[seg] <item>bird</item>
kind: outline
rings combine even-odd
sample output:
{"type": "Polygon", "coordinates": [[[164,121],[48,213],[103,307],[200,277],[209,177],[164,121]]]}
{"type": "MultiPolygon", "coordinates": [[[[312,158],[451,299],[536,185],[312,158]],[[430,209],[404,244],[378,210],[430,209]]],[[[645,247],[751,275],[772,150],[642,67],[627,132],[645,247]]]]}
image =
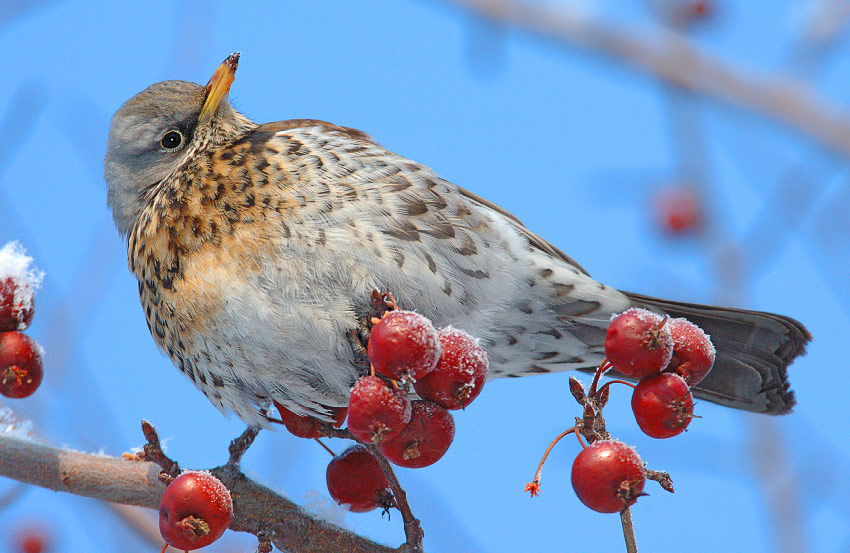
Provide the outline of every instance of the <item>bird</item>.
{"type": "Polygon", "coordinates": [[[715,367],[694,390],[696,396],[734,408],[769,414],[787,414],[795,403],[786,367],[804,351],[812,336],[800,322],[783,315],[668,300],[620,291],[595,280],[571,257],[524,226],[517,217],[486,199],[438,176],[432,169],[385,149],[365,132],[310,118],[258,124],[239,112],[227,100],[240,57],[237,52],[227,57],[205,85],[173,80],[155,83],[126,101],[112,117],[104,165],[107,199],[117,230],[126,240],[129,270],[137,277],[141,304],[154,342],[221,412],[232,413],[250,425],[266,426],[270,404],[279,403],[297,414],[331,420],[336,409],[346,406],[353,383],[369,369],[362,356],[363,319],[368,316],[372,290],[393,292],[400,308],[418,311],[439,326],[454,325],[478,337],[490,360],[490,377],[514,377],[571,370],[593,371],[604,358],[605,331],[613,315],[634,306],[693,321],[710,335],[717,350],[715,367]]]}

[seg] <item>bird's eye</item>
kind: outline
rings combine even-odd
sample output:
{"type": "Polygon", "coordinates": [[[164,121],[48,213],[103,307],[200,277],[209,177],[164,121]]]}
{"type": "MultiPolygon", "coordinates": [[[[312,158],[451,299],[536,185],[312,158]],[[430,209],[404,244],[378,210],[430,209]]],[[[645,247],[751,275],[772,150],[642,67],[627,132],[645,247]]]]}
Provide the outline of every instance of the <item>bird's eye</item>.
{"type": "Polygon", "coordinates": [[[163,136],[160,141],[160,146],[165,150],[170,151],[174,150],[178,148],[182,145],[183,141],[183,135],[177,130],[172,129],[167,131],[163,136]]]}

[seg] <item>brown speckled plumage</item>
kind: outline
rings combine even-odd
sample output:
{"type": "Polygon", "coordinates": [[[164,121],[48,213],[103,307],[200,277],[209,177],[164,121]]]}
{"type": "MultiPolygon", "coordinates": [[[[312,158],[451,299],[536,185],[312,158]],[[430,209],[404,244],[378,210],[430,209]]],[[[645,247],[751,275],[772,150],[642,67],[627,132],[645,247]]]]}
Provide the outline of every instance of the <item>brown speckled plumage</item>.
{"type": "Polygon", "coordinates": [[[605,328],[611,314],[636,304],[677,315],[685,312],[714,336],[719,350],[716,377],[699,393],[716,402],[761,412],[784,412],[793,404],[784,370],[809,338],[803,326],[782,316],[670,302],[622,293],[593,280],[574,260],[523,226],[512,214],[441,178],[426,167],[380,147],[366,133],[315,120],[295,120],[257,125],[234,110],[224,97],[236,62],[231,56],[206,87],[176,81],[160,82],[128,101],[114,117],[105,169],[110,203],[119,230],[128,236],[128,256],[151,333],[180,369],[223,411],[231,410],[248,423],[263,423],[260,413],[272,399],[302,413],[326,416],[328,408],[346,404],[350,386],[365,367],[350,341],[366,312],[371,289],[394,292],[402,307],[419,310],[440,326],[453,324],[481,337],[491,359],[491,376],[516,376],[591,367],[601,361],[605,328]],[[180,134],[180,147],[166,148],[168,132],[180,134]]]}

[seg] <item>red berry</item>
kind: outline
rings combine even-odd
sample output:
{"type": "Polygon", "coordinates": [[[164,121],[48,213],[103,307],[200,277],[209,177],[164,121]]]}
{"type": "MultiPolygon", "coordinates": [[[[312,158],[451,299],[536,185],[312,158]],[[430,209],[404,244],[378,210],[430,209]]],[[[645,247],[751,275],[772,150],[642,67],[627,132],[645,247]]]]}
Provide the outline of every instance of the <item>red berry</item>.
{"type": "Polygon", "coordinates": [[[24,398],[32,395],[39,386],[43,377],[43,368],[41,350],[40,346],[30,337],[18,331],[0,332],[0,394],[10,398],[24,398]]]}
{"type": "Polygon", "coordinates": [[[15,542],[17,547],[16,551],[20,553],[44,553],[52,549],[52,537],[46,526],[41,523],[36,524],[30,524],[18,531],[15,536],[15,542]]]}
{"type": "Polygon", "coordinates": [[[698,326],[683,318],[668,320],[668,326],[673,339],[673,354],[668,369],[683,377],[689,386],[694,386],[704,379],[713,366],[715,359],[715,349],[708,335],[698,326]]]}
{"type": "Polygon", "coordinates": [[[441,354],[435,369],[414,383],[414,388],[420,397],[434,401],[447,409],[462,409],[471,403],[479,394],[486,380],[488,368],[488,359],[486,353],[476,339],[463,330],[449,327],[439,330],[439,335],[441,354]]]}
{"type": "Polygon", "coordinates": [[[440,405],[426,400],[412,402],[412,412],[410,422],[399,435],[390,440],[386,440],[381,443],[381,450],[390,461],[399,466],[410,468],[418,468],[428,466],[439,460],[445,453],[453,441],[455,426],[451,413],[440,405]]]}
{"type": "Polygon", "coordinates": [[[601,440],[593,443],[581,451],[573,463],[572,472],[572,485],[579,499],[589,508],[599,512],[608,513],[619,512],[634,503],[642,493],[646,476],[643,462],[633,448],[617,440],[601,440]]]}
{"type": "Polygon", "coordinates": [[[698,230],[702,223],[702,211],[700,199],[695,191],[686,187],[681,187],[665,190],[656,197],[656,208],[660,226],[667,232],[673,235],[679,235],[698,230]]]}
{"type": "Polygon", "coordinates": [[[651,437],[660,439],[667,438],[677,435],[685,430],[693,418],[694,400],[685,380],[678,375],[670,373],[663,373],[643,380],[634,388],[631,404],[637,422],[642,431],[651,437]]]}
{"type": "Polygon", "coordinates": [[[642,378],[660,372],[669,364],[673,350],[673,340],[663,317],[646,309],[631,308],[613,318],[607,331],[605,343],[605,354],[616,370],[628,376],[642,378]]]}
{"type": "MultiPolygon", "coordinates": [[[[321,428],[323,421],[314,417],[298,415],[276,401],[272,401],[280,414],[282,422],[289,432],[297,437],[304,438],[317,438],[322,436],[321,428]]],[[[347,408],[343,407],[339,408],[331,408],[334,415],[334,421],[333,425],[337,428],[341,427],[345,420],[347,415],[347,408]]]]}
{"type": "Polygon", "coordinates": [[[365,445],[355,444],[348,448],[341,454],[334,457],[327,467],[326,477],[328,490],[331,496],[337,503],[350,505],[350,512],[367,512],[379,507],[387,510],[394,505],[393,497],[387,480],[375,456],[365,445]]]}
{"type": "Polygon", "coordinates": [[[408,311],[391,311],[386,314],[383,319],[372,328],[368,344],[368,356],[376,372],[395,380],[399,380],[406,377],[415,381],[432,371],[437,364],[440,354],[439,338],[436,330],[428,319],[416,313],[408,311]]]}
{"type": "Polygon", "coordinates": [[[170,483],[162,496],[159,514],[159,526],[162,537],[169,545],[180,550],[192,550],[207,546],[219,538],[229,526],[233,515],[233,505],[229,491],[217,478],[208,472],[200,471],[185,471],[170,483]]]}
{"type": "Polygon", "coordinates": [[[359,442],[377,444],[397,436],[411,420],[411,403],[407,396],[402,390],[391,387],[378,376],[366,376],[359,379],[353,388],[349,403],[349,412],[348,429],[359,442]]]}

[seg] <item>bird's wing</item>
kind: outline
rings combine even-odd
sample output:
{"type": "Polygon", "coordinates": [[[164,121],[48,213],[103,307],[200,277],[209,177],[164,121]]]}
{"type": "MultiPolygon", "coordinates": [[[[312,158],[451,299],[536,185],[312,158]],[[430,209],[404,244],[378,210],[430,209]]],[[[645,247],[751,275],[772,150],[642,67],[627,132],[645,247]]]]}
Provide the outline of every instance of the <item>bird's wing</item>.
{"type": "MultiPolygon", "coordinates": [[[[583,267],[563,251],[527,228],[518,217],[500,206],[460,186],[455,185],[456,190],[463,196],[475,204],[497,212],[506,218],[522,235],[526,237],[531,245],[541,251],[553,257],[561,260],[576,268],[585,274],[589,275],[583,267]]],[[[363,131],[353,128],[340,126],[320,120],[312,119],[293,119],[263,125],[270,130],[280,131],[308,127],[319,127],[328,131],[341,133],[352,139],[366,141],[375,145],[380,146],[370,135],[363,131]]]]}
{"type": "Polygon", "coordinates": [[[483,338],[494,362],[493,375],[513,375],[590,366],[599,358],[600,334],[613,312],[629,304],[623,295],[591,279],[574,260],[526,228],[517,218],[503,209],[437,176],[431,169],[378,146],[363,133],[316,120],[299,120],[262,125],[232,147],[230,162],[246,155],[232,169],[238,173],[246,164],[259,170],[253,201],[258,205],[270,202],[280,210],[280,259],[298,260],[274,269],[286,271],[286,281],[303,283],[301,303],[307,302],[310,289],[326,291],[328,308],[342,305],[355,312],[364,305],[372,288],[395,293],[402,306],[415,309],[431,317],[438,326],[452,324],[483,338]]]}
{"type": "Polygon", "coordinates": [[[457,187],[458,191],[464,196],[479,205],[484,206],[501,214],[511,221],[518,231],[526,237],[531,245],[541,251],[555,258],[560,259],[576,268],[586,275],[590,276],[585,269],[572,258],[564,252],[526,227],[519,218],[500,206],[461,187],[457,187]]]}

